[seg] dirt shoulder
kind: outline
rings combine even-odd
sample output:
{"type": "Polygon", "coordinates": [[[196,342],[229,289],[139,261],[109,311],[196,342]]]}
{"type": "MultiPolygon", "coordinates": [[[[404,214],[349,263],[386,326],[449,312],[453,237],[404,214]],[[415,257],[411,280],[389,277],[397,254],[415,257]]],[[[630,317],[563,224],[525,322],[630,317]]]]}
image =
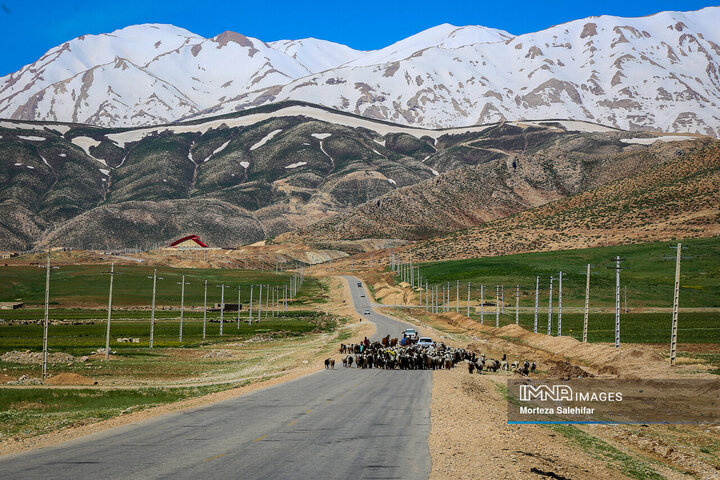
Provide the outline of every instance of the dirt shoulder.
{"type": "MultiPolygon", "coordinates": [[[[433,463],[431,479],[468,478],[570,478],[574,479],[595,478],[695,478],[720,479],[720,426],[650,425],[597,425],[569,426],[507,425],[506,381],[513,376],[508,372],[471,374],[461,365],[450,371],[435,371],[433,379],[430,446],[433,463]]],[[[538,378],[552,378],[565,370],[556,367],[557,362],[606,378],[718,378],[708,373],[705,363],[688,361],[670,369],[666,359],[650,345],[627,345],[618,350],[611,345],[582,343],[572,338],[534,334],[514,325],[498,328],[482,326],[465,316],[454,313],[430,315],[420,311],[401,310],[397,316],[413,321],[428,334],[453,346],[462,346],[498,359],[505,353],[511,359],[528,359],[538,362],[538,378]]]]}

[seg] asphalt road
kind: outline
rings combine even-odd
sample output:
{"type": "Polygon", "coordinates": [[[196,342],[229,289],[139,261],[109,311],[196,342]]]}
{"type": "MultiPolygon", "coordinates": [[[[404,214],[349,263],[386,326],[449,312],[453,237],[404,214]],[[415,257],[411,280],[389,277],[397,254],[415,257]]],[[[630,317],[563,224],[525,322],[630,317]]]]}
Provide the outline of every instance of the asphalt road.
{"type": "MultiPolygon", "coordinates": [[[[346,369],[340,364],[336,370],[327,370],[239,397],[109,430],[47,448],[14,455],[0,457],[0,479],[148,478],[199,479],[211,478],[274,479],[419,479],[428,477],[431,464],[428,443],[432,378],[429,371],[393,371],[346,369]]],[[[366,308],[373,313],[363,316],[377,325],[376,339],[388,334],[398,336],[407,324],[373,312],[367,290],[358,288],[354,277],[346,277],[349,281],[356,310],[362,314],[366,308]]]]}

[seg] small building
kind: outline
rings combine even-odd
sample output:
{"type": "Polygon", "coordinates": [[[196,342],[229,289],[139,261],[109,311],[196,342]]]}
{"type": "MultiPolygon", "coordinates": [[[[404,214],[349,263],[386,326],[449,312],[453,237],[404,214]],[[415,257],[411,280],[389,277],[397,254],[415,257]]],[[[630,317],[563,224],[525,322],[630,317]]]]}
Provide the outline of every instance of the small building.
{"type": "Polygon", "coordinates": [[[190,235],[177,240],[169,245],[174,248],[208,248],[208,245],[201,241],[198,235],[190,235]]]}
{"type": "Polygon", "coordinates": [[[24,306],[24,302],[0,302],[0,310],[13,310],[22,308],[24,306]]]}
{"type": "MultiPolygon", "coordinates": [[[[240,305],[236,303],[225,303],[224,305],[224,309],[222,309],[226,312],[231,311],[242,311],[242,307],[241,303],[240,305]]],[[[223,304],[219,303],[215,303],[213,307],[208,309],[210,311],[220,311],[221,309],[223,304]]]]}

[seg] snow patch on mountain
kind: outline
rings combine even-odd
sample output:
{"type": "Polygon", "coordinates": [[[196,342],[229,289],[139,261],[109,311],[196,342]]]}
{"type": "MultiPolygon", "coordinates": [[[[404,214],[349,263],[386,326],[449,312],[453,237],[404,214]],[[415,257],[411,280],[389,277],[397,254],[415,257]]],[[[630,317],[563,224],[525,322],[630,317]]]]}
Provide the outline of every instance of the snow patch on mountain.
{"type": "Polygon", "coordinates": [[[691,140],[697,138],[692,136],[676,135],[671,136],[663,136],[647,138],[637,138],[621,139],[620,141],[624,143],[631,144],[636,144],[649,145],[658,142],[671,142],[676,141],[691,140]]]}
{"type": "Polygon", "coordinates": [[[285,168],[288,169],[294,169],[303,166],[307,164],[307,162],[302,161],[300,162],[293,163],[291,164],[286,166],[285,168]]]}
{"type": "Polygon", "coordinates": [[[282,129],[276,129],[267,134],[267,135],[258,142],[253,145],[249,148],[250,152],[261,147],[282,131],[282,129]]]}
{"type": "Polygon", "coordinates": [[[92,157],[89,151],[90,147],[97,147],[101,142],[94,139],[90,137],[82,136],[72,138],[72,143],[78,146],[83,149],[88,156],[92,157]]]}

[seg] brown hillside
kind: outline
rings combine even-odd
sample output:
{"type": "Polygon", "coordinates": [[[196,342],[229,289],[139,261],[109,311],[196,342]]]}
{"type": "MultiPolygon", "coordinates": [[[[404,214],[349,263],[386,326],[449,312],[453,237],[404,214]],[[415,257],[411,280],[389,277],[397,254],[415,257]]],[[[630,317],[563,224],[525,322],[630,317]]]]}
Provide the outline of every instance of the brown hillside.
{"type": "Polygon", "coordinates": [[[479,226],[415,244],[412,248],[415,258],[426,260],[504,255],[516,253],[566,249],[720,235],[720,142],[708,139],[697,142],[698,147],[674,160],[665,162],[631,176],[574,196],[479,226]]]}
{"type": "MultiPolygon", "coordinates": [[[[532,148],[479,164],[451,170],[431,179],[390,192],[346,212],[316,223],[297,232],[282,235],[278,241],[292,241],[343,248],[338,242],[368,238],[393,238],[411,240],[422,240],[479,225],[587,191],[686,155],[695,156],[704,143],[695,141],[656,143],[649,147],[621,142],[623,134],[567,134],[550,138],[546,137],[532,148]]],[[[478,145],[473,139],[467,146],[478,145]]]]}

